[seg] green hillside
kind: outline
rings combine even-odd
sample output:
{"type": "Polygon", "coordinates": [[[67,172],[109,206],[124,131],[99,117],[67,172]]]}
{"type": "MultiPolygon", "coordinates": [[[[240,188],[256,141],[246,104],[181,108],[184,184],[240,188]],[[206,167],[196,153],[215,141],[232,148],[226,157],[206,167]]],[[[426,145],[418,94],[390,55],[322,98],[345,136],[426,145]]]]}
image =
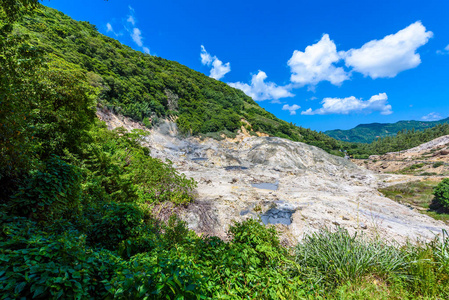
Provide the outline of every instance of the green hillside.
{"type": "MultiPolygon", "coordinates": [[[[293,247],[286,246],[274,227],[266,227],[254,219],[232,223],[225,241],[213,236],[198,235],[174,214],[166,222],[154,217],[161,209],[187,204],[194,199],[196,182],[176,170],[171,162],[153,158],[148,148],[140,144],[144,131],[109,130],[94,116],[97,105],[105,106],[138,119],[151,126],[155,118],[174,114],[187,121],[178,125],[188,132],[200,127],[195,118],[206,118],[210,108],[219,112],[252,117],[253,126],[265,126],[283,134],[312,142],[338,146],[337,141],[316,132],[296,127],[274,118],[241,93],[175,63],[144,55],[98,34],[92,25],[74,21],[55,11],[40,7],[37,0],[1,0],[0,5],[0,299],[324,299],[447,299],[449,294],[449,237],[402,247],[363,235],[351,234],[343,228],[326,229],[304,236],[304,241],[293,247]],[[243,109],[218,102],[222,95],[243,103],[243,109]],[[26,16],[27,11],[36,7],[40,10],[32,17],[26,16]],[[173,101],[175,91],[179,99],[177,108],[173,101]],[[112,55],[116,59],[102,60],[102,56],[112,55]],[[119,75],[129,66],[131,73],[119,75]],[[204,96],[215,91],[213,99],[204,96]],[[209,105],[203,109],[198,103],[209,105]]],[[[219,116],[217,124],[228,131],[232,129],[234,119],[219,116]]],[[[405,134],[398,141],[412,140],[405,134]]]]}
{"type": "Polygon", "coordinates": [[[26,16],[20,24],[15,26],[16,34],[29,34],[32,43],[53,60],[62,60],[82,70],[87,82],[98,90],[98,104],[118,113],[142,122],[149,127],[156,125],[161,118],[172,116],[177,118],[177,124],[181,132],[188,134],[201,134],[217,137],[222,134],[233,135],[241,126],[241,119],[247,120],[251,125],[249,132],[261,131],[270,135],[313,144],[337,155],[338,143],[324,134],[305,129],[279,119],[259,106],[256,102],[241,91],[186,67],[176,62],[142,53],[122,44],[115,40],[99,33],[94,25],[84,22],[78,22],[51,8],[41,7],[31,16],[26,16]]]}
{"type": "Polygon", "coordinates": [[[449,118],[448,118],[437,121],[431,121],[427,122],[423,121],[401,121],[394,123],[381,123],[361,124],[352,129],[346,130],[340,130],[340,129],[325,131],[324,133],[331,137],[341,141],[363,143],[370,143],[380,137],[395,136],[399,132],[404,130],[411,131],[409,130],[422,131],[434,127],[439,124],[449,123],[449,118]]]}

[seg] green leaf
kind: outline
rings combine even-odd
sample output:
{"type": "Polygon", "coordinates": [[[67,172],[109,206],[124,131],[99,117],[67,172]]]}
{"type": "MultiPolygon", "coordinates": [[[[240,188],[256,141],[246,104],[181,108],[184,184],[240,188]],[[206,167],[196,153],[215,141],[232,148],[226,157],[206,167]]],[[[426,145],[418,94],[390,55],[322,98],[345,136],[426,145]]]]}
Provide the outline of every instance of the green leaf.
{"type": "Polygon", "coordinates": [[[17,293],[17,295],[20,294],[26,285],[27,283],[25,282],[23,282],[19,284],[15,287],[14,291],[16,295],[17,293]]]}

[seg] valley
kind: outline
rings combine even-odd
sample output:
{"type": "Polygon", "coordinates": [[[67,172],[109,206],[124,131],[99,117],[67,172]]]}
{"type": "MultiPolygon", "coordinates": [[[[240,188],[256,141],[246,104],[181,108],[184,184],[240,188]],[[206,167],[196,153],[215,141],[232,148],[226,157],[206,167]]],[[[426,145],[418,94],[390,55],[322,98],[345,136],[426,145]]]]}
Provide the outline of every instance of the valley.
{"type": "MultiPolygon", "coordinates": [[[[287,63],[290,74],[275,74],[275,60],[284,55],[266,55],[270,47],[255,47],[248,41],[259,33],[268,38],[272,26],[241,26],[244,43],[233,42],[240,37],[234,29],[229,40],[221,35],[217,16],[209,13],[216,3],[170,2],[164,11],[165,1],[154,2],[88,1],[69,7],[65,0],[49,4],[64,7],[61,11],[42,5],[40,0],[1,0],[0,4],[0,299],[430,299],[449,299],[449,126],[443,118],[444,110],[417,99],[403,105],[417,86],[434,103],[446,96],[442,90],[431,96],[426,79],[443,78],[436,71],[404,89],[397,74],[421,63],[418,51],[434,34],[421,23],[389,25],[386,32],[403,29],[378,40],[346,34],[356,28],[353,23],[340,33],[351,38],[351,44],[339,39],[337,45],[319,25],[327,25],[320,19],[302,27],[300,46],[289,46],[282,49],[293,54],[287,63]],[[307,127],[324,128],[346,127],[356,119],[372,122],[393,120],[397,116],[412,116],[411,109],[420,112],[427,111],[420,121],[358,125],[352,133],[336,130],[339,140],[307,127]],[[219,40],[239,51],[232,61],[233,74],[222,77],[231,71],[231,59],[219,60],[234,51],[211,46],[219,40]],[[381,77],[397,82],[386,87],[384,80],[375,80],[375,90],[360,83],[381,77]],[[321,40],[307,46],[306,40],[318,38],[306,33],[311,29],[320,29],[321,40]],[[386,45],[410,48],[405,52],[380,49],[386,45]],[[260,71],[251,74],[251,82],[241,81],[249,68],[260,71]],[[365,56],[375,65],[360,68],[365,56]],[[204,15],[213,16],[214,22],[200,23],[204,15]],[[169,24],[173,35],[164,35],[162,28],[169,24]],[[274,62],[268,76],[265,67],[268,59],[274,62]],[[254,49],[263,49],[264,60],[254,54],[254,49]],[[192,16],[205,7],[205,11],[193,22],[192,16]],[[250,44],[251,55],[239,55],[250,44]],[[72,15],[88,21],[76,21],[64,13],[72,15]],[[147,25],[157,17],[164,18],[151,26],[147,25]],[[400,42],[413,36],[414,44],[400,42]],[[203,33],[212,28],[214,39],[203,33]],[[100,20],[111,10],[116,14],[100,20]],[[372,57],[370,47],[381,55],[372,57]],[[147,19],[136,20],[145,11],[147,19]],[[153,31],[152,40],[143,36],[153,31]],[[155,49],[169,59],[158,57],[155,49]],[[396,135],[390,133],[403,125],[396,135]]],[[[251,15],[260,11],[251,9],[248,16],[232,19],[259,25],[251,15]]],[[[255,2],[262,12],[273,13],[273,2],[265,7],[255,2]]],[[[283,30],[275,30],[277,49],[283,30]]],[[[300,4],[294,14],[308,13],[300,4]]],[[[338,15],[335,24],[349,20],[338,15]]]]}
{"type": "MultiPolygon", "coordinates": [[[[219,141],[208,138],[189,137],[184,139],[179,133],[174,123],[167,121],[156,129],[152,129],[144,144],[150,148],[152,156],[172,161],[179,171],[198,181],[197,198],[186,207],[158,207],[161,218],[168,218],[171,209],[183,218],[193,230],[199,234],[214,235],[226,239],[226,231],[232,222],[252,218],[264,220],[264,215],[274,209],[290,213],[290,224],[272,218],[272,222],[281,233],[285,244],[294,245],[304,236],[325,227],[333,228],[340,225],[351,232],[363,231],[369,235],[399,242],[418,239],[422,240],[431,239],[443,229],[449,229],[443,222],[437,221],[415,210],[384,197],[377,190],[386,186],[417,180],[408,175],[380,174],[358,167],[349,160],[331,155],[316,147],[275,137],[253,137],[243,133],[244,127],[234,139],[224,139],[219,141]],[[271,185],[260,188],[253,185],[263,183],[271,185]]],[[[129,130],[140,127],[127,118],[101,112],[101,117],[111,129],[118,126],[124,126],[129,130]]]]}

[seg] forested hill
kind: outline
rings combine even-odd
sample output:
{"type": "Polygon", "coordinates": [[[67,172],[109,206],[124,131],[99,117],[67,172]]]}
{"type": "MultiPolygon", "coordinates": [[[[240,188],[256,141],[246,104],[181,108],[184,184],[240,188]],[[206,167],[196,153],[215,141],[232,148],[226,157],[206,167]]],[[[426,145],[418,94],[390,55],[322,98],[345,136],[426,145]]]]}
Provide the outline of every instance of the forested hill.
{"type": "Polygon", "coordinates": [[[448,118],[437,121],[401,121],[394,123],[381,123],[361,124],[352,129],[346,130],[341,130],[339,129],[326,131],[324,133],[331,137],[342,141],[362,143],[370,143],[380,137],[395,136],[398,132],[402,132],[404,130],[410,131],[411,130],[420,131],[434,127],[439,124],[449,123],[449,118],[448,118]]]}
{"type": "Polygon", "coordinates": [[[251,133],[258,131],[271,135],[305,142],[323,148],[329,152],[338,153],[339,146],[337,141],[321,133],[299,127],[279,119],[259,106],[256,102],[239,90],[232,88],[226,84],[206,76],[176,62],[153,56],[134,50],[113,39],[99,33],[94,25],[87,22],[78,22],[56,10],[41,6],[32,16],[26,16],[15,29],[17,33],[29,34],[33,44],[43,51],[49,57],[56,56],[84,73],[89,84],[98,90],[98,103],[116,112],[142,122],[149,127],[154,126],[162,118],[173,116],[177,117],[177,124],[182,132],[192,134],[205,134],[216,138],[223,133],[231,135],[240,129],[242,117],[252,125],[247,127],[251,133]]]}

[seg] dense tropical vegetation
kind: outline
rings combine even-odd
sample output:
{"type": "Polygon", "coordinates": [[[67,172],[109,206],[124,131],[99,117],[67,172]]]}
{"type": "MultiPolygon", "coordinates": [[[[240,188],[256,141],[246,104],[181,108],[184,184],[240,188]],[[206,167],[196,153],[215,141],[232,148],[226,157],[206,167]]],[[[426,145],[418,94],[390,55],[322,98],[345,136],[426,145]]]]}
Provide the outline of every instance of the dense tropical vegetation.
{"type": "Polygon", "coordinates": [[[330,149],[338,149],[335,141],[311,130],[300,129],[274,118],[241,93],[175,63],[135,52],[113,40],[102,36],[88,23],[74,21],[56,11],[37,5],[35,0],[4,0],[0,5],[0,299],[36,298],[41,299],[226,299],[383,298],[449,297],[449,238],[437,239],[431,244],[399,246],[348,234],[344,229],[328,230],[309,236],[293,249],[282,247],[275,229],[265,227],[255,220],[236,223],[229,228],[227,242],[214,237],[199,237],[174,215],[165,223],[152,217],[152,206],[162,202],[184,205],[192,200],[196,183],[176,171],[170,162],[152,158],[147,148],[141,146],[142,131],[109,130],[95,118],[95,107],[101,105],[143,121],[176,114],[180,128],[192,132],[232,131],[243,115],[258,130],[281,136],[322,144],[330,149]],[[202,129],[207,120],[218,130],[202,129]],[[209,110],[217,112],[218,119],[208,119],[209,110]]]}
{"type": "Polygon", "coordinates": [[[395,136],[399,132],[416,130],[414,131],[421,131],[437,126],[435,125],[449,123],[449,118],[448,118],[436,121],[401,121],[394,123],[381,123],[361,124],[349,130],[342,130],[338,129],[325,131],[324,133],[329,136],[338,140],[343,141],[359,143],[370,143],[380,137],[395,136]]]}

